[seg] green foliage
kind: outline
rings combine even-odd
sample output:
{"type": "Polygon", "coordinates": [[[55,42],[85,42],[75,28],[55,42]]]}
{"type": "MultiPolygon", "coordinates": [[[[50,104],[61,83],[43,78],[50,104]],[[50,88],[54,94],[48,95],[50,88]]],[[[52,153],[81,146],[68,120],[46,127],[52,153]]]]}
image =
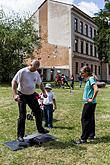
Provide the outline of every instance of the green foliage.
{"type": "Polygon", "coordinates": [[[98,33],[95,38],[95,40],[94,38],[96,44],[98,47],[98,49],[99,59],[104,62],[109,62],[110,60],[109,61],[110,57],[110,3],[108,0],[105,4],[105,8],[103,10],[99,10],[101,11],[95,15],[97,16],[94,18],[96,23],[98,27],[98,33]]]}
{"type": "Polygon", "coordinates": [[[33,25],[33,23],[29,18],[28,20],[25,18],[21,19],[17,14],[17,16],[13,16],[9,18],[7,17],[3,11],[2,12],[2,17],[0,17],[0,50],[0,71],[1,81],[9,81],[10,77],[11,76],[20,68],[21,68],[23,64],[23,60],[27,57],[27,54],[29,58],[30,57],[32,56],[32,52],[35,46],[36,47],[37,45],[37,49],[40,45],[40,39],[36,30],[33,25]]]}

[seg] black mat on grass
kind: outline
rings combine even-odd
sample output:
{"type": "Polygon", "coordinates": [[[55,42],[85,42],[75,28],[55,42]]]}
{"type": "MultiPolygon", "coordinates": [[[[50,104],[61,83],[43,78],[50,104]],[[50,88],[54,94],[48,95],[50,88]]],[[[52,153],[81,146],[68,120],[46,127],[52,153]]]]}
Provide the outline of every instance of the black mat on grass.
{"type": "Polygon", "coordinates": [[[28,135],[25,137],[24,138],[24,142],[20,142],[16,140],[3,143],[7,146],[7,147],[14,151],[21,150],[22,149],[36,145],[40,146],[44,143],[46,142],[55,140],[57,138],[55,136],[48,134],[42,134],[34,133],[36,134],[28,135]]]}

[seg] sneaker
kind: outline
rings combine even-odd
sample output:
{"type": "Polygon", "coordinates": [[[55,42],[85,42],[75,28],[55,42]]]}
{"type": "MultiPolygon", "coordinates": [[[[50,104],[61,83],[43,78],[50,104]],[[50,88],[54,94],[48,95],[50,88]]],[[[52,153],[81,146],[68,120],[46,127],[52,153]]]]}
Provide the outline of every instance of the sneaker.
{"type": "Polygon", "coordinates": [[[89,139],[89,142],[94,142],[94,139],[89,139]]]}
{"type": "Polygon", "coordinates": [[[44,134],[49,133],[49,131],[43,128],[41,129],[39,129],[38,132],[44,134]]]}
{"type": "Polygon", "coordinates": [[[94,142],[95,138],[96,137],[90,137],[88,138],[90,142],[94,142]]]}
{"type": "Polygon", "coordinates": [[[79,139],[78,141],[75,141],[75,144],[82,144],[86,143],[86,140],[79,139]]]}
{"type": "Polygon", "coordinates": [[[20,142],[24,142],[24,139],[22,137],[18,137],[17,141],[18,140],[20,142]]]}

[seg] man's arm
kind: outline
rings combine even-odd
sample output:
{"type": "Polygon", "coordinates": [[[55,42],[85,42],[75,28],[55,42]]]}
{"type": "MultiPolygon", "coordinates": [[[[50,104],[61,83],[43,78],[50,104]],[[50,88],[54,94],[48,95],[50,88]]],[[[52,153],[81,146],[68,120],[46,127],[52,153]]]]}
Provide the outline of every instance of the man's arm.
{"type": "Polygon", "coordinates": [[[17,85],[18,87],[17,81],[13,80],[12,81],[12,91],[13,97],[15,101],[20,101],[20,98],[18,94],[17,93],[17,85]]]}
{"type": "Polygon", "coordinates": [[[57,109],[56,102],[55,98],[54,100],[53,98],[54,110],[57,109]]]}
{"type": "Polygon", "coordinates": [[[47,96],[43,83],[41,81],[41,84],[39,86],[42,92],[44,97],[48,97],[47,96]]]}

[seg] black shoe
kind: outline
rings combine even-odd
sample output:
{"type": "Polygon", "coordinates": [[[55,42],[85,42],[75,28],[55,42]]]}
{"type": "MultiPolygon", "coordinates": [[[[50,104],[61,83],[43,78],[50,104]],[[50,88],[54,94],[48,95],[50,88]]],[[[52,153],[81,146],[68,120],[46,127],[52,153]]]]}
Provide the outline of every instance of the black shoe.
{"type": "Polygon", "coordinates": [[[39,130],[38,131],[38,132],[44,134],[49,133],[49,131],[43,128],[39,130]]]}
{"type": "Polygon", "coordinates": [[[24,142],[24,139],[22,137],[18,137],[17,141],[18,140],[20,142],[24,142]]]}
{"type": "Polygon", "coordinates": [[[18,145],[22,147],[27,147],[29,144],[26,142],[25,141],[22,137],[18,137],[18,145]]]}
{"type": "Polygon", "coordinates": [[[75,144],[83,144],[87,142],[88,141],[80,139],[77,141],[75,141],[75,144]]]}
{"type": "Polygon", "coordinates": [[[48,124],[45,124],[44,127],[48,127],[48,124]]]}

